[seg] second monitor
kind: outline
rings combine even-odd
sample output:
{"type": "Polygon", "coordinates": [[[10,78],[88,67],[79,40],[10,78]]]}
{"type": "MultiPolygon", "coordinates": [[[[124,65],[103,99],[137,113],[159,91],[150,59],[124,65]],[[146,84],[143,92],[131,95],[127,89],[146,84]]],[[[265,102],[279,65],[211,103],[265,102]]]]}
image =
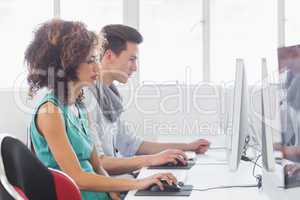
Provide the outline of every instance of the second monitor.
{"type": "Polygon", "coordinates": [[[245,143],[246,136],[248,135],[248,91],[246,75],[243,59],[237,59],[236,64],[236,68],[233,99],[232,122],[232,131],[228,133],[229,141],[228,149],[228,153],[229,169],[233,171],[237,170],[240,162],[245,143]]]}

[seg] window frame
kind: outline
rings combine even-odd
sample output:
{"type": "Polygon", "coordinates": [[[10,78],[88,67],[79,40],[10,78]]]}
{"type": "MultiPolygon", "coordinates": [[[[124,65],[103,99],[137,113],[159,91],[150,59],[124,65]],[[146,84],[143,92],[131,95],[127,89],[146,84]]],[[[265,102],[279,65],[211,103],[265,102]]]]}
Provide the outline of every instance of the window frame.
{"type": "MultiPolygon", "coordinates": [[[[203,16],[202,25],[202,34],[203,50],[202,54],[203,58],[202,64],[203,70],[202,68],[203,74],[202,81],[207,82],[211,82],[210,50],[211,46],[210,39],[211,34],[210,29],[211,22],[210,19],[210,0],[198,0],[202,2],[203,6],[202,7],[202,18],[203,16]]],[[[131,26],[139,30],[140,18],[140,0],[123,0],[123,24],[131,26]]],[[[286,29],[285,0],[277,0],[277,23],[278,41],[277,46],[281,47],[285,45],[286,37],[285,33],[286,29]]],[[[148,83],[144,83],[140,79],[140,67],[130,81],[133,85],[137,87],[144,84],[150,84],[148,83]]],[[[53,16],[59,18],[60,16],[60,0],[53,0],[54,6],[54,11],[53,16]]],[[[174,85],[179,84],[177,80],[174,85]]]]}

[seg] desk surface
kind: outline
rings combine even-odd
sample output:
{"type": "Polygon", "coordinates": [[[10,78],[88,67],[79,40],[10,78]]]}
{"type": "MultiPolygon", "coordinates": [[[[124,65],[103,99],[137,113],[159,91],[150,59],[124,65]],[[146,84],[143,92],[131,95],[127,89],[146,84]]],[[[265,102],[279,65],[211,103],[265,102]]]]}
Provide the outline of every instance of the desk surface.
{"type": "MultiPolygon", "coordinates": [[[[211,149],[204,155],[198,155],[197,163],[191,170],[163,170],[166,171],[171,172],[176,176],[179,181],[182,181],[186,184],[190,184],[197,188],[203,189],[203,188],[220,186],[225,185],[244,185],[255,184],[256,180],[252,175],[253,164],[249,162],[241,162],[238,171],[234,172],[229,171],[228,166],[224,161],[226,156],[225,152],[222,153],[220,149],[211,149]],[[218,163],[212,166],[210,163],[218,163]]],[[[286,190],[278,187],[281,181],[276,172],[268,172],[262,171],[258,168],[256,168],[256,174],[263,174],[263,188],[259,190],[258,188],[241,188],[221,189],[205,191],[192,191],[191,197],[148,197],[144,196],[140,197],[134,196],[136,190],[129,192],[125,199],[128,200],[178,200],[182,199],[197,200],[201,199],[210,200],[242,200],[298,200],[300,195],[300,188],[295,188],[286,190]]],[[[200,137],[199,136],[191,137],[173,136],[167,135],[169,136],[161,136],[156,140],[161,141],[174,141],[189,142],[200,137]]],[[[215,136],[205,136],[200,138],[207,138],[212,142],[212,146],[227,146],[227,138],[223,135],[217,135],[215,136]]],[[[138,178],[142,178],[159,172],[164,172],[161,170],[150,170],[143,168],[138,178]]]]}
{"type": "MultiPolygon", "coordinates": [[[[154,174],[158,172],[172,172],[176,176],[179,181],[183,181],[187,184],[190,184],[194,186],[194,188],[204,189],[204,188],[220,186],[225,185],[243,185],[256,184],[256,180],[252,175],[252,164],[243,162],[240,164],[240,168],[235,172],[230,172],[226,164],[208,165],[200,162],[195,165],[192,169],[188,170],[151,170],[144,168],[141,171],[139,178],[142,178],[154,174]]],[[[233,188],[229,189],[221,189],[205,191],[192,191],[191,197],[148,197],[144,196],[140,197],[134,196],[136,190],[129,192],[125,200],[154,200],[165,199],[163,200],[186,199],[196,200],[203,199],[212,199],[233,200],[237,199],[250,200],[269,200],[265,193],[257,188],[233,188]]],[[[211,150],[208,154],[213,156],[215,150],[211,150]]]]}
{"type": "Polygon", "coordinates": [[[263,184],[264,192],[268,195],[270,199],[275,200],[298,200],[300,195],[300,187],[293,188],[287,189],[282,188],[283,184],[284,186],[283,179],[283,170],[281,166],[277,165],[276,164],[275,170],[272,172],[267,172],[263,169],[263,184]]]}

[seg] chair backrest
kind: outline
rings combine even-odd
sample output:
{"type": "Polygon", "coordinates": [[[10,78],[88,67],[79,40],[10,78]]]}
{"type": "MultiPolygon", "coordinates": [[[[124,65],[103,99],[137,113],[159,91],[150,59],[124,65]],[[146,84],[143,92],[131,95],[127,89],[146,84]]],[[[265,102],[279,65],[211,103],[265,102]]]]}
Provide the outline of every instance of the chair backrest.
{"type": "Polygon", "coordinates": [[[17,187],[13,187],[7,182],[1,181],[0,182],[0,199],[3,200],[29,200],[21,189],[17,187]],[[9,185],[12,187],[10,189],[7,189],[8,184],[9,185]],[[12,191],[13,189],[13,193],[12,191]],[[7,186],[4,186],[5,185],[7,186]]]}
{"type": "Polygon", "coordinates": [[[0,147],[1,151],[0,158],[0,167],[2,163],[4,173],[8,181],[18,192],[19,196],[26,197],[31,200],[65,200],[69,199],[76,200],[82,200],[80,191],[75,182],[68,176],[64,173],[58,170],[51,169],[44,166],[28,148],[22,143],[18,140],[10,136],[0,134],[0,147]]]}
{"type": "Polygon", "coordinates": [[[57,199],[60,200],[65,200],[69,199],[76,200],[82,200],[81,194],[79,189],[74,181],[69,176],[59,170],[51,169],[50,170],[54,178],[56,192],[57,194],[57,199]]]}
{"type": "Polygon", "coordinates": [[[55,185],[51,172],[35,157],[23,143],[16,139],[10,136],[5,135],[0,142],[1,153],[1,157],[0,161],[3,165],[4,172],[8,181],[12,186],[20,188],[24,193],[30,200],[57,200],[56,196],[55,185]]]}
{"type": "Polygon", "coordinates": [[[0,181],[0,199],[3,200],[1,199],[6,200],[15,200],[15,196],[14,198],[12,193],[11,195],[3,185],[4,184],[6,184],[1,182],[3,181],[0,181]]]}
{"type": "Polygon", "coordinates": [[[30,124],[27,128],[26,141],[27,144],[26,145],[31,152],[35,155],[35,151],[31,138],[30,127],[31,129],[30,124]]]}
{"type": "MultiPolygon", "coordinates": [[[[20,188],[12,186],[7,179],[4,167],[2,160],[2,156],[0,153],[0,199],[11,200],[28,200],[28,199],[24,193],[20,188]]],[[[1,144],[3,139],[7,136],[9,136],[6,134],[0,134],[0,144],[1,144]]]]}
{"type": "MultiPolygon", "coordinates": [[[[49,167],[50,172],[51,172],[54,179],[56,192],[58,200],[72,199],[73,200],[80,200],[82,199],[80,191],[78,187],[71,177],[61,171],[50,168],[49,167]]],[[[31,140],[31,136],[30,131],[27,131],[27,146],[34,155],[35,155],[35,150],[33,144],[31,140]]]]}
{"type": "Polygon", "coordinates": [[[29,200],[21,189],[17,187],[15,187],[15,189],[20,196],[25,200],[29,200]]]}

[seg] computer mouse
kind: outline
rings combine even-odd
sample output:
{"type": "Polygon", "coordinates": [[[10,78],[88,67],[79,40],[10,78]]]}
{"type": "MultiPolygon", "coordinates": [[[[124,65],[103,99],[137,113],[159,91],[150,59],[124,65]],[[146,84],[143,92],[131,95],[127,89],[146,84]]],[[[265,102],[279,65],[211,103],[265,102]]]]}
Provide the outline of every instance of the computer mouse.
{"type": "Polygon", "coordinates": [[[179,192],[181,189],[182,188],[178,185],[173,183],[172,185],[169,185],[167,181],[163,180],[161,180],[162,185],[163,183],[164,190],[161,190],[159,186],[156,184],[155,184],[151,186],[150,186],[149,190],[153,192],[162,192],[160,191],[169,192],[179,192]]]}

